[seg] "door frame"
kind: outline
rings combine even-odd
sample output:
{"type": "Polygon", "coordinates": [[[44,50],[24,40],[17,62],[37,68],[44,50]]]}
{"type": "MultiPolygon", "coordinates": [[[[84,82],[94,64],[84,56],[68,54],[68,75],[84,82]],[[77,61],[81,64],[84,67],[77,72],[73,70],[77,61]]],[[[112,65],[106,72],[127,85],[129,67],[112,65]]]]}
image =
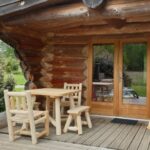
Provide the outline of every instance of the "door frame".
{"type": "Polygon", "coordinates": [[[87,92],[87,106],[88,104],[91,108],[91,113],[96,114],[104,115],[119,116],[127,117],[140,118],[150,118],[150,104],[149,99],[150,101],[150,78],[148,78],[150,75],[150,39],[146,38],[128,38],[127,40],[123,39],[109,39],[99,40],[97,39],[89,43],[88,54],[88,62],[87,60],[88,69],[87,92]],[[122,108],[121,104],[122,90],[121,91],[122,85],[122,80],[120,83],[119,74],[121,73],[122,69],[121,65],[123,64],[119,62],[123,61],[119,59],[123,58],[123,55],[121,58],[120,56],[122,52],[122,43],[128,42],[132,43],[137,42],[147,42],[147,102],[146,107],[142,108],[143,109],[138,109],[138,106],[135,106],[133,110],[138,110],[134,113],[133,113],[131,107],[133,107],[133,105],[131,106],[127,106],[122,108]],[[93,72],[93,45],[97,45],[95,44],[113,44],[115,45],[114,56],[114,94],[113,103],[101,102],[103,103],[92,101],[92,92],[93,72]],[[128,115],[124,113],[121,113],[121,109],[124,109],[124,112],[127,112],[127,108],[131,110],[132,111],[128,112],[128,115]],[[145,112],[144,114],[134,114],[137,113],[138,113],[139,110],[145,112]],[[134,115],[129,115],[130,112],[132,114],[134,115]]]}
{"type": "Polygon", "coordinates": [[[149,100],[150,96],[149,88],[150,84],[150,79],[148,78],[150,75],[149,66],[150,68],[150,60],[149,62],[150,56],[150,51],[148,39],[144,38],[139,38],[135,39],[132,39],[120,40],[120,45],[119,60],[118,65],[119,63],[119,79],[120,77],[119,82],[119,116],[127,117],[138,118],[149,118],[150,114],[149,110],[150,108],[149,100]],[[123,45],[126,43],[147,43],[146,60],[147,58],[146,67],[146,91],[147,95],[146,96],[147,98],[146,103],[145,105],[127,104],[123,104],[122,95],[123,91],[122,90],[123,82],[122,78],[123,63],[123,45]]]}
{"type": "Polygon", "coordinates": [[[87,87],[88,87],[87,91],[88,95],[87,96],[88,98],[87,103],[91,108],[91,112],[95,114],[106,115],[117,115],[119,112],[119,108],[118,110],[117,106],[119,103],[119,101],[115,100],[117,101],[112,100],[114,101],[112,103],[102,102],[96,102],[92,101],[92,91],[93,73],[93,45],[100,44],[114,44],[115,49],[114,50],[114,78],[113,78],[115,83],[113,88],[117,90],[114,90],[114,99],[116,99],[117,99],[118,95],[118,87],[116,86],[118,82],[118,78],[117,73],[118,75],[118,69],[116,64],[118,63],[118,48],[119,44],[118,40],[114,39],[110,39],[112,40],[96,40],[92,42],[89,44],[88,57],[88,82],[87,87]]]}

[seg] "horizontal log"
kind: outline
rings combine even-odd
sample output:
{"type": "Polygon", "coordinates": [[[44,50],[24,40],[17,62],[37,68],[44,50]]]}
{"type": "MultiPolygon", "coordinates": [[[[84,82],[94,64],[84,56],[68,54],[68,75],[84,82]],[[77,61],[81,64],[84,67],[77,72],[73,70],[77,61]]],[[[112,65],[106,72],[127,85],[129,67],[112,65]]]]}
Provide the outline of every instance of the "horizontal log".
{"type": "Polygon", "coordinates": [[[51,44],[64,45],[62,44],[67,45],[73,45],[71,44],[78,45],[84,45],[84,46],[88,43],[90,42],[91,37],[83,36],[78,36],[77,38],[73,36],[68,37],[70,38],[63,36],[64,37],[56,35],[55,37],[51,38],[47,37],[47,44],[51,44]]]}
{"type": "Polygon", "coordinates": [[[38,40],[41,39],[42,34],[41,32],[39,37],[39,32],[37,32],[34,30],[33,30],[20,26],[11,27],[11,26],[2,25],[1,29],[3,33],[7,34],[11,33],[9,34],[15,34],[19,36],[24,36],[29,38],[38,39],[38,40]]]}
{"type": "Polygon", "coordinates": [[[84,39],[84,41],[87,45],[88,44],[92,41],[97,41],[99,38],[99,40],[102,39],[108,40],[109,39],[124,39],[131,38],[135,39],[135,37],[138,38],[146,38],[150,36],[150,32],[146,32],[144,33],[136,33],[128,34],[130,33],[126,34],[128,33],[120,34],[112,34],[110,33],[106,35],[84,35],[70,36],[66,36],[64,39],[64,36],[60,35],[62,36],[57,36],[53,37],[52,42],[48,43],[51,44],[59,44],[57,45],[61,44],[59,45],[65,44],[66,46],[66,44],[70,45],[73,44],[77,44],[77,46],[79,42],[80,43],[79,39],[84,39]],[[71,40],[70,42],[69,40],[70,38],[71,40]],[[63,44],[62,42],[63,39],[63,44]],[[69,41],[69,43],[67,42],[69,41]]]}
{"type": "Polygon", "coordinates": [[[40,7],[45,6],[49,4],[48,1],[49,0],[36,0],[24,1],[24,3],[20,3],[22,2],[19,0],[12,1],[12,0],[8,2],[6,2],[1,4],[0,15],[0,17],[7,17],[8,15],[8,18],[11,14],[11,16],[14,15],[18,15],[18,14],[26,12],[32,9],[32,10],[35,9],[39,8],[40,7]]]}
{"type": "Polygon", "coordinates": [[[84,81],[77,79],[59,79],[61,80],[55,79],[57,80],[53,79],[51,82],[51,84],[58,84],[62,83],[63,85],[64,82],[73,83],[82,83],[84,81]]]}
{"type": "Polygon", "coordinates": [[[32,63],[32,65],[36,65],[41,62],[42,58],[43,57],[37,57],[33,56],[35,57],[25,57],[23,58],[25,62],[29,62],[27,63],[31,65],[32,63]]]}
{"type": "Polygon", "coordinates": [[[65,31],[62,31],[58,33],[56,33],[58,37],[59,36],[75,36],[92,35],[108,35],[113,34],[111,35],[116,34],[126,34],[141,33],[150,32],[150,22],[146,22],[148,23],[135,23],[127,24],[123,27],[120,29],[113,28],[111,25],[99,26],[89,26],[77,28],[69,29],[65,31]]]}
{"type": "MultiPolygon", "coordinates": [[[[66,71],[63,72],[62,70],[61,75],[64,76],[83,76],[83,72],[64,72],[66,71]]],[[[56,70],[55,71],[53,70],[49,72],[47,70],[43,69],[41,70],[41,74],[46,75],[47,74],[56,76],[54,75],[60,75],[60,72],[56,70]]]]}
{"type": "Polygon", "coordinates": [[[51,62],[50,64],[52,65],[56,65],[56,64],[61,66],[62,65],[71,67],[80,66],[81,65],[82,66],[84,62],[85,61],[77,61],[73,59],[72,63],[71,61],[67,61],[57,60],[59,61],[56,60],[51,62]]]}
{"type": "Polygon", "coordinates": [[[40,50],[34,49],[27,49],[23,50],[25,49],[21,49],[18,51],[27,57],[42,57],[44,55],[42,51],[41,52],[41,48],[40,50]],[[35,51],[36,51],[36,52],[35,53],[35,51]]]}
{"type": "Polygon", "coordinates": [[[108,3],[103,10],[99,11],[89,11],[87,7],[82,3],[73,4],[64,6],[60,6],[52,8],[44,9],[41,13],[41,11],[35,13],[33,12],[30,14],[24,15],[24,17],[21,16],[16,18],[12,18],[12,20],[9,18],[5,24],[14,25],[28,23],[26,22],[31,23],[47,21],[51,21],[51,26],[55,25],[55,26],[64,24],[64,25],[68,23],[67,20],[69,17],[69,24],[72,21],[76,20],[77,22],[83,20],[88,18],[89,20],[94,18],[95,20],[99,18],[103,19],[114,18],[125,18],[133,16],[141,16],[148,15],[150,12],[150,2],[146,0],[142,1],[141,0],[139,1],[132,1],[129,6],[128,2],[124,4],[114,4],[108,3]],[[66,20],[66,21],[64,20],[65,18],[66,20]]]}
{"type": "Polygon", "coordinates": [[[81,72],[81,73],[87,68],[80,67],[82,68],[75,67],[77,68],[73,67],[75,68],[69,67],[62,67],[64,68],[60,67],[48,67],[50,68],[46,68],[47,72],[52,72],[50,71],[58,72],[62,73],[60,72],[70,72],[68,73],[72,72],[71,73],[77,72],[81,72]]]}

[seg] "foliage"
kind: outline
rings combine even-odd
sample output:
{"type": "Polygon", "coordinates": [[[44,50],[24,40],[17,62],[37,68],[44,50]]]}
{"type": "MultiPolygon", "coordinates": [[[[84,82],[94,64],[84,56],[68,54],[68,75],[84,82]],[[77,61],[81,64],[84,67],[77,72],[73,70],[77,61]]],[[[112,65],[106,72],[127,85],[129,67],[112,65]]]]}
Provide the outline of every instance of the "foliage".
{"type": "Polygon", "coordinates": [[[125,44],[123,48],[123,50],[124,62],[126,66],[124,66],[126,70],[135,71],[143,71],[145,68],[144,69],[145,65],[144,67],[145,62],[144,62],[146,58],[146,46],[147,48],[146,44],[143,43],[139,44],[135,43],[137,44],[125,44]]]}
{"type": "Polygon", "coordinates": [[[94,62],[95,60],[94,65],[94,76],[93,74],[94,80],[98,80],[103,77],[99,77],[101,76],[105,76],[105,78],[113,78],[113,60],[114,46],[110,44],[106,45],[95,45],[94,48],[94,59],[95,57],[94,62]],[[103,73],[105,75],[103,75],[99,73],[103,73]]]}
{"type": "Polygon", "coordinates": [[[3,93],[4,87],[4,77],[1,63],[0,66],[0,112],[4,111],[5,110],[4,103],[4,97],[3,93]]]}
{"type": "Polygon", "coordinates": [[[5,109],[4,99],[4,95],[3,93],[4,89],[13,90],[15,85],[15,82],[13,76],[10,74],[14,71],[17,71],[18,69],[18,63],[19,63],[16,59],[14,55],[14,49],[6,44],[4,42],[0,41],[0,112],[4,111],[5,109]],[[7,74],[6,73],[10,75],[6,76],[8,77],[4,79],[4,74],[7,74]]]}
{"type": "Polygon", "coordinates": [[[1,62],[0,62],[2,65],[2,62],[5,67],[6,68],[3,68],[6,73],[11,73],[15,71],[18,71],[19,67],[19,62],[16,58],[14,54],[14,49],[12,47],[1,41],[0,42],[0,50],[1,62]]]}
{"type": "Polygon", "coordinates": [[[9,75],[5,82],[4,83],[4,88],[10,90],[8,91],[12,91],[14,89],[15,85],[15,81],[12,75],[9,75]]]}
{"type": "Polygon", "coordinates": [[[21,73],[17,73],[19,74],[13,74],[14,79],[16,83],[16,85],[24,85],[26,81],[24,77],[21,73]]]}
{"type": "Polygon", "coordinates": [[[146,95],[146,86],[144,85],[132,85],[132,88],[136,91],[138,95],[145,97],[146,95]]]}

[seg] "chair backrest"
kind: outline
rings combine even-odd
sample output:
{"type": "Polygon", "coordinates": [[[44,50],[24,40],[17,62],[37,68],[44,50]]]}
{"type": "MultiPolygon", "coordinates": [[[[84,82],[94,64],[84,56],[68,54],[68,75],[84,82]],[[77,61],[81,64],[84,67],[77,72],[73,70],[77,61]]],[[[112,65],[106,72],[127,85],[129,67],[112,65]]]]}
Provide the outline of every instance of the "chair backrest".
{"type": "Polygon", "coordinates": [[[4,93],[5,102],[7,117],[11,117],[13,115],[20,114],[25,115],[27,114],[32,116],[33,114],[33,103],[32,98],[30,92],[10,92],[7,90],[5,90],[4,93]]]}
{"type": "MultiPolygon", "coordinates": [[[[66,83],[65,81],[64,85],[64,89],[78,90],[80,90],[80,92],[75,93],[73,96],[74,100],[77,104],[79,107],[81,105],[81,101],[82,91],[82,83],[76,84],[66,83]]],[[[66,98],[66,97],[65,96],[65,98],[66,98]]]]}

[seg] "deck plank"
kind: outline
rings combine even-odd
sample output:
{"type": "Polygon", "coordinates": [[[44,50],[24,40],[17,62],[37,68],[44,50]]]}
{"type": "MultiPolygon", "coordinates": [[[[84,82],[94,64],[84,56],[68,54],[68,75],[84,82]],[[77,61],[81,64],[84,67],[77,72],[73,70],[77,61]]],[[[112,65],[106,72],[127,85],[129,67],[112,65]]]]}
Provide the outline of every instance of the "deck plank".
{"type": "Polygon", "coordinates": [[[130,132],[129,133],[121,144],[120,143],[119,149],[123,149],[124,150],[128,149],[128,148],[131,143],[133,139],[137,133],[141,125],[142,124],[136,124],[138,125],[134,125],[134,126],[130,132]]]}
{"type": "Polygon", "coordinates": [[[0,134],[0,149],[5,150],[21,150],[19,149],[26,150],[42,150],[40,149],[47,150],[53,149],[56,150],[89,150],[87,149],[92,150],[103,150],[100,148],[94,147],[90,147],[82,145],[77,144],[67,143],[60,142],[47,140],[43,139],[39,140],[39,143],[35,145],[31,144],[31,138],[27,137],[23,138],[25,137],[19,138],[21,139],[14,141],[16,142],[9,142],[8,139],[8,135],[4,134],[0,134]]]}
{"type": "Polygon", "coordinates": [[[128,134],[132,129],[134,126],[129,125],[131,126],[127,125],[122,131],[118,137],[109,145],[107,147],[114,149],[118,149],[120,145],[128,134]]]}
{"type": "Polygon", "coordinates": [[[141,142],[139,146],[138,150],[147,150],[149,146],[150,142],[150,130],[147,129],[141,142]]]}
{"type": "Polygon", "coordinates": [[[100,127],[101,128],[109,122],[103,121],[105,120],[100,120],[98,125],[94,126],[94,128],[90,129],[90,132],[87,132],[82,135],[77,135],[73,137],[75,138],[70,139],[69,142],[71,142],[81,144],[87,140],[88,138],[92,138],[90,137],[95,134],[95,133],[99,131],[100,127]]]}
{"type": "MultiPolygon", "coordinates": [[[[57,136],[54,132],[54,135],[52,135],[51,140],[57,141],[68,142],[72,143],[74,142],[70,141],[70,139],[74,139],[77,135],[78,138],[82,136],[82,135],[78,135],[77,132],[70,132],[70,130],[67,134],[63,134],[59,136],[57,136]]],[[[93,119],[92,120],[92,121],[94,125],[94,127],[92,129],[97,125],[95,124],[98,124],[103,121],[102,119],[98,120],[99,119],[95,118],[93,119]]],[[[83,136],[84,135],[92,130],[86,126],[83,128],[83,136]]]]}
{"type": "Polygon", "coordinates": [[[114,125],[110,123],[107,123],[107,124],[103,126],[103,127],[98,130],[98,132],[96,132],[93,136],[86,140],[83,144],[88,145],[92,145],[92,143],[100,137],[110,128],[112,128],[110,127],[114,125]]]}
{"type": "MultiPolygon", "coordinates": [[[[99,146],[113,133],[118,127],[119,129],[120,124],[113,124],[110,129],[109,127],[105,132],[104,134],[103,134],[92,143],[91,145],[98,146],[99,146]]],[[[111,123],[110,122],[110,124],[111,124],[111,123]]]]}
{"type": "MultiPolygon", "coordinates": [[[[139,123],[136,125],[132,125],[116,124],[111,122],[110,119],[106,118],[102,118],[96,117],[98,118],[92,118],[93,127],[94,128],[90,129],[86,126],[83,126],[83,134],[79,135],[75,132],[70,132],[70,131],[65,134],[60,135],[62,136],[57,136],[55,133],[55,128],[51,126],[50,127],[50,135],[47,137],[42,137],[44,138],[38,140],[38,142],[37,146],[32,145],[31,142],[31,138],[29,137],[22,137],[14,142],[9,142],[8,137],[8,132],[6,128],[1,130],[0,128],[0,150],[21,150],[19,149],[26,150],[42,150],[40,149],[47,150],[51,149],[60,150],[103,150],[102,147],[110,149],[125,150],[127,149],[132,150],[150,150],[150,130],[146,130],[146,124],[144,123],[139,123]]],[[[37,129],[41,129],[40,125],[37,129]]]]}
{"type": "Polygon", "coordinates": [[[123,125],[121,125],[116,129],[118,130],[114,130],[114,132],[107,138],[106,139],[101,145],[98,146],[105,147],[106,147],[112,143],[118,136],[119,134],[120,136],[121,131],[125,129],[124,128],[128,125],[121,124],[123,125]]]}
{"type": "Polygon", "coordinates": [[[128,149],[129,150],[133,150],[138,149],[139,146],[145,133],[146,129],[146,125],[142,124],[142,125],[139,130],[135,137],[134,138],[128,149]]]}

